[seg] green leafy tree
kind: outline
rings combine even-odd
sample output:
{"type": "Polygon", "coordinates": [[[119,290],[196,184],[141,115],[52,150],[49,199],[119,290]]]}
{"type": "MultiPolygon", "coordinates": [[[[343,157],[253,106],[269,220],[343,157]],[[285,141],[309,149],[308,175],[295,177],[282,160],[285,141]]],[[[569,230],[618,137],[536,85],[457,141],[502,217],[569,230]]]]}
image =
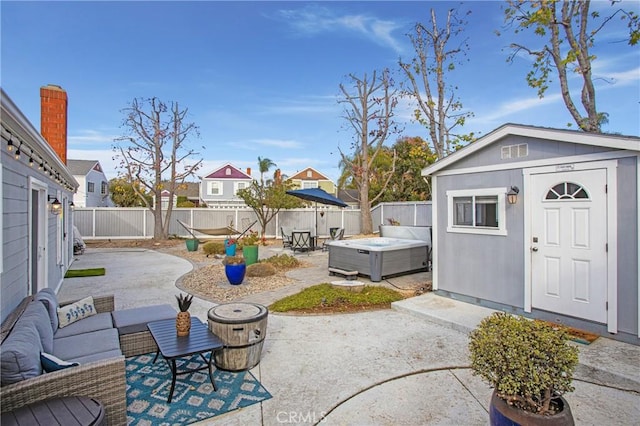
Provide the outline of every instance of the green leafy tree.
{"type": "Polygon", "coordinates": [[[173,102],[169,105],[154,97],[149,99],[134,99],[129,107],[122,110],[125,116],[122,126],[126,134],[116,139],[113,148],[120,162],[117,167],[122,170],[119,174],[128,181],[140,184],[131,186],[154,216],[154,239],[167,239],[173,206],[171,202],[163,216],[161,197],[163,189],[168,191],[169,199],[173,200],[177,188],[190,176],[194,176],[202,163],[202,159],[193,160],[200,154],[187,146],[190,138],[199,136],[198,127],[193,123],[186,122],[188,109],[181,110],[177,102],[173,102]],[[145,196],[147,192],[155,198],[156,202],[152,205],[145,196]]]}
{"type": "MultiPolygon", "coordinates": [[[[590,11],[591,2],[587,0],[507,0],[508,5],[504,10],[504,15],[508,28],[512,29],[515,37],[522,33],[532,33],[541,38],[542,45],[533,47],[514,42],[510,45],[512,52],[506,61],[513,62],[522,51],[536,60],[526,77],[527,84],[538,91],[538,96],[542,98],[553,80],[552,75],[557,75],[563,100],[570,114],[580,129],[587,132],[601,133],[601,124],[608,122],[608,114],[597,109],[595,88],[593,83],[592,62],[597,58],[589,52],[596,42],[596,36],[618,17],[628,26],[628,45],[636,45],[640,39],[640,22],[637,13],[617,8],[603,18],[598,11],[590,11]],[[569,86],[569,75],[578,75],[581,81],[579,100],[582,110],[575,99],[578,95],[572,92],[569,86]]],[[[611,1],[611,6],[615,8],[618,1],[611,1]]]]}
{"type": "Polygon", "coordinates": [[[389,136],[400,131],[394,119],[394,111],[398,103],[397,92],[388,69],[381,72],[374,71],[372,75],[359,77],[354,74],[349,74],[349,84],[339,84],[342,96],[338,103],[344,104],[344,117],[353,132],[352,154],[345,153],[340,149],[341,160],[350,171],[352,182],[359,191],[362,233],[369,234],[373,232],[373,223],[370,208],[383,193],[394,171],[395,155],[393,159],[392,166],[383,176],[379,191],[374,196],[370,196],[371,178],[374,171],[373,165],[376,160],[389,136]]]}
{"type": "Polygon", "coordinates": [[[410,62],[399,61],[400,68],[404,71],[408,83],[404,84],[403,94],[416,101],[417,106],[414,112],[415,119],[428,129],[431,150],[439,158],[443,158],[463,145],[475,140],[474,133],[464,134],[457,130],[464,125],[467,119],[473,116],[472,112],[464,110],[463,105],[456,95],[458,87],[451,83],[452,74],[461,63],[468,49],[467,39],[461,37],[467,22],[459,17],[457,9],[448,10],[444,25],[438,23],[435,11],[431,8],[429,24],[416,23],[413,32],[409,36],[416,55],[410,62]]]}
{"type": "Polygon", "coordinates": [[[304,205],[301,200],[285,193],[292,187],[291,183],[282,179],[278,170],[272,179],[265,181],[261,179],[261,182],[254,181],[246,188],[238,190],[237,194],[255,213],[261,228],[261,237],[264,238],[266,234],[266,228],[268,224],[277,214],[281,209],[297,208],[304,205]]]}
{"type": "Polygon", "coordinates": [[[135,182],[132,184],[127,179],[121,178],[114,178],[109,181],[109,190],[111,199],[115,206],[120,207],[144,207],[148,204],[153,204],[153,198],[141,188],[139,183],[135,182]],[[146,198],[146,204],[142,199],[139,194],[146,198]]]}
{"type": "Polygon", "coordinates": [[[425,180],[421,173],[426,166],[435,162],[438,157],[432,151],[428,143],[423,139],[419,137],[404,137],[397,140],[393,147],[397,154],[396,170],[385,193],[385,201],[422,201],[431,199],[431,194],[430,181],[425,180]]]}

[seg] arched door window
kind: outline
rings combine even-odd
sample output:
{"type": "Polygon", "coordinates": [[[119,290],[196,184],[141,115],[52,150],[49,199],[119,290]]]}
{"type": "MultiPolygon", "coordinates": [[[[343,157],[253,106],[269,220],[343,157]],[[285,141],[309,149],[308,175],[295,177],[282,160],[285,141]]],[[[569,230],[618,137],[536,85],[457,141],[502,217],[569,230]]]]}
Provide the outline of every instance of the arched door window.
{"type": "Polygon", "coordinates": [[[583,200],[590,198],[586,190],[580,185],[575,183],[569,182],[564,182],[556,185],[551,188],[547,193],[544,200],[574,200],[578,199],[583,200]]]}

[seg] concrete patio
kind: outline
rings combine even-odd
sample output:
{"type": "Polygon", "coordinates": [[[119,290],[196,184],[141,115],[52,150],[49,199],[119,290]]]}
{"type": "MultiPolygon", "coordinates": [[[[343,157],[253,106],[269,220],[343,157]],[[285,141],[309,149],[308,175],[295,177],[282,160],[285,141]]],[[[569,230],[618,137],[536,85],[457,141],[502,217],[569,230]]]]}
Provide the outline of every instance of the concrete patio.
{"type": "MultiPolygon", "coordinates": [[[[452,424],[484,425],[488,423],[488,407],[491,389],[468,369],[467,334],[489,310],[429,294],[395,303],[394,309],[352,314],[309,316],[270,314],[261,363],[251,371],[273,395],[271,400],[198,423],[202,425],[258,425],[303,424],[357,425],[452,424]]],[[[61,300],[100,294],[115,294],[117,309],[160,303],[175,305],[174,295],[179,293],[180,277],[192,269],[192,264],[185,259],[151,250],[137,249],[90,249],[74,261],[73,269],[106,267],[107,275],[99,277],[65,279],[58,295],[61,300]]],[[[640,347],[601,338],[589,346],[580,345],[580,364],[574,379],[575,392],[567,395],[577,425],[636,424],[640,415],[640,347]]],[[[297,280],[294,285],[271,292],[248,296],[243,300],[267,305],[285,295],[294,293],[307,286],[334,280],[326,271],[326,253],[296,254],[315,266],[294,270],[287,275],[297,280]]],[[[205,322],[213,303],[195,298],[190,312],[205,322]]],[[[423,273],[391,279],[392,284],[401,287],[412,280],[426,281],[428,274],[423,273]]],[[[260,257],[270,255],[266,249],[260,257]]]]}

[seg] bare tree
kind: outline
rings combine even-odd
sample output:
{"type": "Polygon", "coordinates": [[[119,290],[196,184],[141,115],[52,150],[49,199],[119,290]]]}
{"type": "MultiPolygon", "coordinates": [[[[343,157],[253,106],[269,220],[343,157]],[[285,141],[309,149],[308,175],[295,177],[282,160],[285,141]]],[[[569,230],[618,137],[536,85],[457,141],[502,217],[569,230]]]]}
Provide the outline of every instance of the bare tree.
{"type": "MultiPolygon", "coordinates": [[[[565,0],[559,1],[543,0],[539,1],[507,0],[508,6],[505,10],[505,21],[515,34],[528,30],[544,39],[546,43],[540,48],[534,49],[515,42],[510,45],[512,52],[507,60],[512,63],[520,52],[524,52],[536,59],[531,70],[525,77],[529,86],[536,89],[539,97],[543,97],[551,81],[554,68],[559,81],[562,97],[569,112],[576,123],[583,131],[600,133],[602,124],[607,122],[608,113],[597,110],[595,89],[593,84],[592,61],[596,58],[588,51],[594,44],[596,35],[617,15],[627,22],[629,33],[628,44],[635,45],[640,37],[638,14],[618,9],[601,20],[599,12],[590,12],[590,0],[565,0]],[[581,111],[574,98],[569,87],[568,73],[573,73],[580,76],[582,80],[580,95],[581,111]]],[[[617,2],[611,1],[612,6],[617,2]]]]}
{"type": "Polygon", "coordinates": [[[168,105],[154,97],[149,99],[134,99],[129,107],[122,110],[125,115],[122,126],[127,134],[117,139],[113,148],[120,161],[118,168],[122,169],[121,173],[133,186],[134,190],[153,214],[155,222],[154,227],[154,239],[167,239],[168,233],[176,188],[201,167],[202,160],[191,160],[200,153],[186,147],[189,137],[199,135],[197,126],[193,123],[184,123],[189,109],[180,110],[177,101],[168,105]],[[168,191],[169,203],[163,219],[162,211],[162,194],[164,190],[168,191]],[[139,188],[145,188],[155,199],[153,206],[139,188]]]}
{"type": "Polygon", "coordinates": [[[448,84],[447,74],[455,70],[460,56],[465,56],[468,49],[467,39],[462,39],[454,47],[450,46],[459,39],[466,23],[458,17],[457,11],[453,9],[448,11],[445,25],[439,28],[435,11],[430,9],[431,24],[429,28],[421,23],[415,23],[413,34],[409,34],[416,56],[409,62],[403,62],[401,58],[398,63],[409,81],[404,90],[404,95],[415,99],[417,106],[414,112],[415,119],[428,129],[431,148],[438,158],[443,158],[465,143],[471,142],[474,138],[473,134],[455,134],[456,128],[465,124],[466,119],[473,116],[473,112],[463,111],[463,105],[456,96],[457,87],[448,84]]]}
{"type": "Polygon", "coordinates": [[[397,105],[397,93],[388,69],[379,73],[375,70],[370,78],[366,74],[361,78],[349,73],[349,77],[351,85],[347,87],[343,83],[339,86],[343,96],[338,102],[344,104],[344,117],[354,132],[352,147],[354,151],[352,155],[346,154],[340,150],[342,160],[350,170],[355,184],[359,192],[362,232],[366,234],[374,232],[370,209],[372,204],[383,194],[394,171],[396,157],[394,153],[392,167],[384,176],[384,181],[378,194],[370,198],[369,194],[370,184],[370,173],[372,165],[388,137],[399,130],[394,120],[394,110],[397,105]]]}

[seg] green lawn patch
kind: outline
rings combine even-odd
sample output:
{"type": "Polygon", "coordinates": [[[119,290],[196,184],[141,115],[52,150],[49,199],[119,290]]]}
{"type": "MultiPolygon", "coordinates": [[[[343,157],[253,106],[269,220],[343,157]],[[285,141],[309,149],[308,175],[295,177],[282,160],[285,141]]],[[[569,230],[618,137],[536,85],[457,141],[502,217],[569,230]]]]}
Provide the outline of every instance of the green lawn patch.
{"type": "Polygon", "coordinates": [[[89,269],[68,270],[65,275],[65,278],[84,277],[100,276],[105,275],[106,271],[105,268],[91,268],[89,269]]]}
{"type": "Polygon", "coordinates": [[[299,293],[284,298],[272,304],[269,309],[275,312],[297,312],[320,313],[343,312],[355,312],[364,310],[389,308],[392,302],[404,299],[399,292],[388,288],[377,286],[367,286],[359,293],[332,287],[331,284],[326,283],[313,286],[305,289],[299,293]]]}

